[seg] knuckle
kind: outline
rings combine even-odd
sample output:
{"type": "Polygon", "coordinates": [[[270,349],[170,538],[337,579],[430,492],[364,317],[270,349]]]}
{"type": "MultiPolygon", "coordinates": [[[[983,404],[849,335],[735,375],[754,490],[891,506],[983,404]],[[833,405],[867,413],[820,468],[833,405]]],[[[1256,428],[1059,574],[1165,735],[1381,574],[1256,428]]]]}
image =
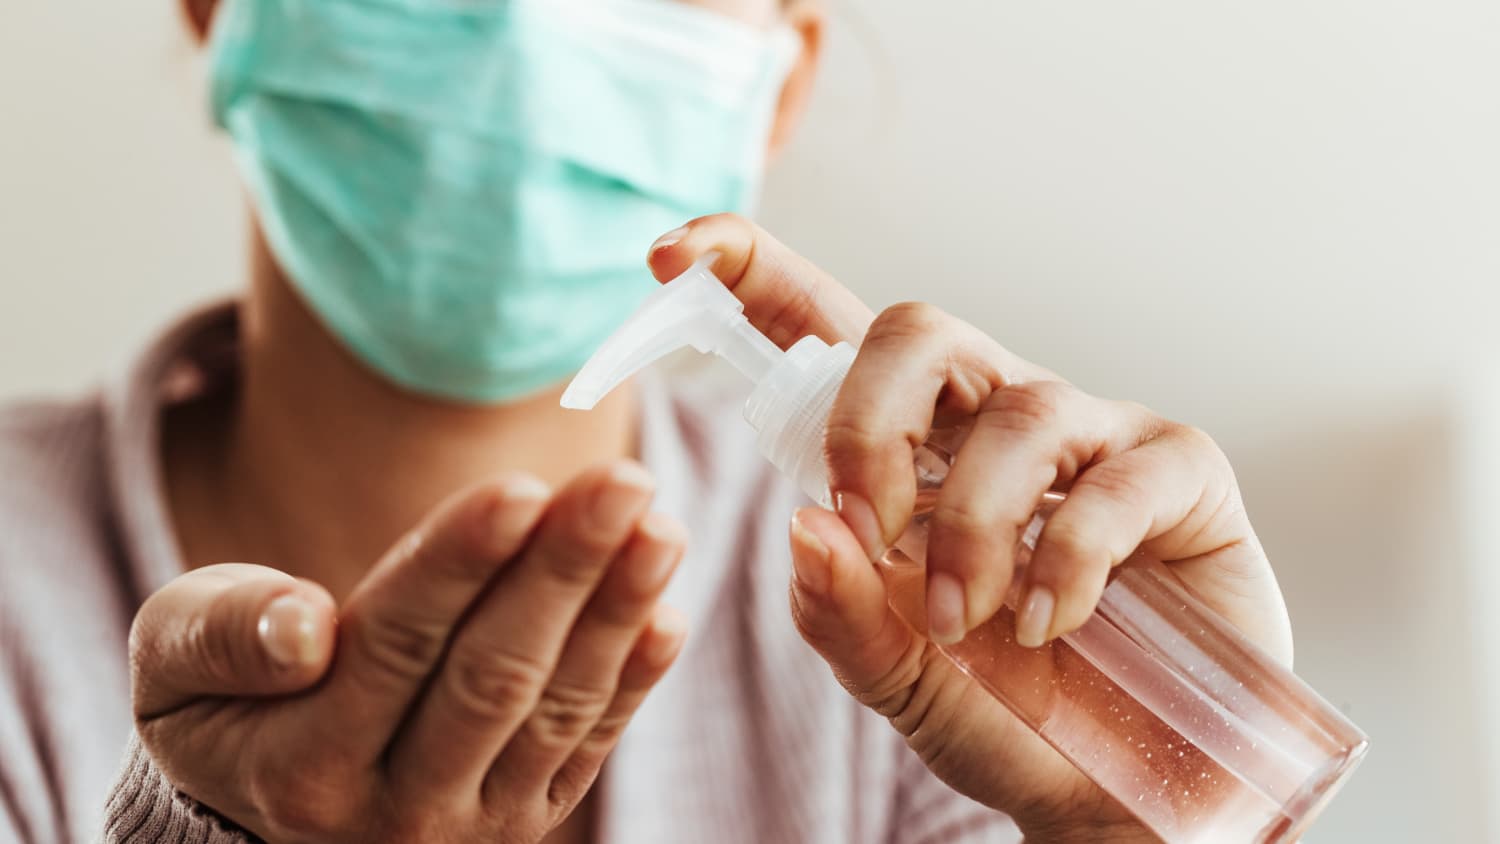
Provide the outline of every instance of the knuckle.
{"type": "Polygon", "coordinates": [[[872,454],[880,450],[884,444],[880,436],[870,426],[865,418],[845,418],[840,414],[830,419],[825,432],[825,450],[830,458],[847,455],[852,456],[872,454]]]}
{"type": "Polygon", "coordinates": [[[603,713],[590,731],[585,741],[585,747],[592,750],[603,750],[613,745],[623,732],[630,722],[634,713],[630,710],[612,708],[603,713]]]}
{"type": "MultiPolygon", "coordinates": [[[[1070,521],[1054,520],[1044,528],[1040,545],[1046,548],[1056,567],[1060,564],[1063,571],[1039,572],[1040,576],[1066,579],[1076,572],[1096,565],[1102,561],[1101,550],[1084,529],[1070,521]]],[[[1054,583],[1065,587],[1068,583],[1054,583]]],[[[1103,560],[1105,569],[1108,561],[1103,560]]]]}
{"type": "Polygon", "coordinates": [[[1111,406],[1116,407],[1124,416],[1143,420],[1149,431],[1156,432],[1161,432],[1176,425],[1160,417],[1147,406],[1139,402],[1130,400],[1110,401],[1111,406]]]}
{"type": "Polygon", "coordinates": [[[457,716],[472,723],[491,723],[525,710],[535,697],[550,673],[548,667],[532,657],[503,650],[456,659],[446,673],[457,716]]]}
{"type": "Polygon", "coordinates": [[[916,697],[914,687],[907,685],[884,690],[874,690],[868,691],[850,690],[858,702],[889,720],[902,735],[909,735],[911,731],[904,725],[913,720],[921,721],[920,715],[914,719],[910,716],[916,712],[912,705],[916,697]]]}
{"type": "Polygon", "coordinates": [[[416,569],[446,580],[475,581],[487,579],[493,573],[496,563],[491,548],[495,543],[493,523],[501,502],[487,494],[471,499],[472,506],[463,509],[449,523],[415,529],[401,539],[395,550],[401,566],[416,569]]]}
{"type": "Polygon", "coordinates": [[[909,301],[892,305],[880,313],[871,325],[867,338],[882,339],[896,337],[907,337],[932,333],[953,318],[936,306],[925,302],[909,301]]]}
{"type": "Polygon", "coordinates": [[[922,643],[916,643],[909,654],[905,655],[881,686],[871,688],[856,697],[867,706],[887,719],[896,731],[910,740],[920,734],[946,733],[946,720],[951,717],[951,707],[943,705],[939,697],[944,691],[943,684],[932,679],[939,673],[931,670],[932,660],[941,658],[922,643]]]}
{"type": "Polygon", "coordinates": [[[544,747],[557,748],[571,747],[599,723],[606,711],[613,696],[613,690],[566,683],[554,682],[544,690],[533,717],[528,721],[528,729],[536,741],[544,747]]]}
{"type": "MultiPolygon", "coordinates": [[[[767,334],[774,338],[783,337],[795,339],[809,333],[809,327],[821,308],[819,304],[822,291],[818,284],[795,281],[785,295],[785,299],[769,314],[767,334]]],[[[750,228],[752,243],[758,239],[754,229],[750,228]]],[[[752,262],[764,260],[755,258],[752,250],[752,262]]],[[[786,270],[771,270],[784,274],[786,270]]]]}
{"type": "Polygon", "coordinates": [[[918,685],[926,667],[926,642],[913,636],[911,642],[904,653],[882,675],[857,683],[851,678],[839,676],[840,681],[860,703],[892,721],[898,728],[915,714],[913,703],[919,703],[917,692],[918,685]]]}
{"type": "Polygon", "coordinates": [[[598,767],[617,743],[632,718],[633,711],[612,708],[601,715],[599,719],[587,732],[575,751],[572,758],[574,762],[584,760],[588,762],[580,773],[586,774],[590,780],[597,774],[598,767]]]}
{"type": "Polygon", "coordinates": [[[601,571],[605,567],[620,541],[620,537],[613,535],[594,535],[583,531],[566,538],[563,542],[542,551],[542,567],[548,577],[569,594],[584,594],[593,589],[601,571]]]}
{"type": "Polygon", "coordinates": [[[374,674],[384,677],[412,678],[426,675],[441,649],[444,639],[442,633],[412,618],[395,613],[378,619],[360,618],[353,623],[354,635],[361,646],[362,656],[374,674]]]}
{"type": "Polygon", "coordinates": [[[1228,455],[1213,437],[1201,429],[1193,426],[1174,423],[1171,434],[1182,442],[1194,463],[1197,476],[1206,481],[1209,488],[1222,484],[1224,499],[1221,503],[1243,515],[1243,503],[1240,499],[1238,479],[1234,466],[1228,455]]]}
{"type": "Polygon", "coordinates": [[[943,533],[961,540],[966,540],[987,535],[992,532],[996,520],[992,514],[980,510],[973,499],[956,496],[940,496],[932,512],[932,521],[933,531],[943,533]]]}
{"type": "Polygon", "coordinates": [[[685,225],[689,227],[716,223],[743,224],[747,221],[742,216],[732,212],[719,212],[711,214],[699,216],[694,218],[689,221],[685,225]]]}
{"type": "Polygon", "coordinates": [[[1144,404],[1133,401],[1108,400],[1103,403],[1121,420],[1122,424],[1137,432],[1135,438],[1135,445],[1142,445],[1160,438],[1174,436],[1188,427],[1162,417],[1144,404]]]}
{"type": "Polygon", "coordinates": [[[992,393],[984,403],[979,414],[985,422],[1011,430],[1032,431],[1054,428],[1058,422],[1074,388],[1060,382],[1042,381],[1032,381],[1007,386],[992,393]]]}
{"type": "Polygon", "coordinates": [[[1093,611],[1105,584],[1113,560],[1111,551],[1093,539],[1084,531],[1068,523],[1062,523],[1049,535],[1044,533],[1043,542],[1049,554],[1045,567],[1037,569],[1036,580],[1051,585],[1057,598],[1054,623],[1061,632],[1069,632],[1082,626],[1093,611]]]}
{"type": "Polygon", "coordinates": [[[1150,491],[1144,487],[1137,472],[1131,471],[1125,466],[1110,462],[1105,462],[1086,470],[1074,485],[1072,495],[1076,496],[1081,493],[1101,496],[1117,504],[1140,506],[1141,502],[1150,500],[1150,491]]]}
{"type": "Polygon", "coordinates": [[[637,627],[643,616],[648,613],[656,594],[652,587],[642,588],[628,576],[622,576],[617,569],[611,576],[612,580],[607,582],[589,602],[580,622],[597,625],[611,636],[626,637],[638,635],[637,627]]]}
{"type": "Polygon", "coordinates": [[[1192,451],[1211,456],[1213,460],[1224,465],[1229,465],[1229,460],[1216,440],[1204,430],[1195,426],[1173,423],[1168,423],[1170,435],[1182,442],[1192,451]]]}

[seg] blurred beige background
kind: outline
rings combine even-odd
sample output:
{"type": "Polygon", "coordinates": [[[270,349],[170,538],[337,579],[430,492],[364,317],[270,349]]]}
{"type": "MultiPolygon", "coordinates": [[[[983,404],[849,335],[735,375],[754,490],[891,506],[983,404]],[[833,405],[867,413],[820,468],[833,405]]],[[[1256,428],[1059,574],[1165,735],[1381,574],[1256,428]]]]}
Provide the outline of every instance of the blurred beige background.
{"type": "MultiPolygon", "coordinates": [[[[1500,496],[1491,480],[1500,469],[1500,176],[1500,5],[1489,0],[1262,2],[1019,3],[970,0],[844,2],[812,125],[775,172],[763,215],[772,229],[880,305],[913,297],[937,302],[1097,393],[1136,399],[1214,432],[1237,464],[1251,511],[1282,575],[1298,630],[1298,670],[1373,735],[1372,755],[1308,839],[1317,842],[1500,841],[1500,496]]],[[[240,279],[243,213],[224,147],[208,132],[196,55],[177,27],[170,2],[0,3],[0,397],[83,390],[174,308],[230,288],[240,279]]]]}

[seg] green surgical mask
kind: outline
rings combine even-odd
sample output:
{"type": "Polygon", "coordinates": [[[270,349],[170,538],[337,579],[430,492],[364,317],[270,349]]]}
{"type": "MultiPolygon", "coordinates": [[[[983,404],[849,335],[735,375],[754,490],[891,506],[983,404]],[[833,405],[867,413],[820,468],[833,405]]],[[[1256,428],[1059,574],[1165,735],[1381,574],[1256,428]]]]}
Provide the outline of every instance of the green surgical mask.
{"type": "Polygon", "coordinates": [[[229,0],[220,13],[211,44],[212,101],[216,119],[229,133],[271,249],[293,283],[327,327],[373,369],[413,391],[468,402],[503,402],[555,383],[572,373],[654,287],[641,257],[653,237],[697,215],[748,210],[757,194],[776,101],[798,48],[791,31],[759,29],[675,0],[229,0]]]}

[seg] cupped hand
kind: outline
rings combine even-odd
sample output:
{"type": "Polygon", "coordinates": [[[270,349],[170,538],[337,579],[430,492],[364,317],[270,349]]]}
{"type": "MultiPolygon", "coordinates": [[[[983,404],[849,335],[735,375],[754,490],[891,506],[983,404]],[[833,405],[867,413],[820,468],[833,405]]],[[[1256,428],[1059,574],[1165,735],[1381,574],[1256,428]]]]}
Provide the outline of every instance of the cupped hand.
{"type": "Polygon", "coordinates": [[[720,253],[713,270],[745,305],[747,317],[783,349],[809,333],[860,347],[830,415],[825,450],[838,515],[810,507],[796,513],[790,526],[795,575],[790,589],[794,618],[804,638],[824,657],[841,683],[859,700],[886,716],[935,773],[959,791],[1014,817],[1032,840],[1120,840],[1149,837],[1120,806],[940,653],[933,643],[951,644],[996,614],[1009,593],[1015,595],[1017,641],[1034,648],[1080,627],[1094,610],[1112,569],[1138,550],[1170,565],[1206,602],[1274,657],[1290,664],[1292,649],[1288,617],[1274,574],[1247,518],[1231,466],[1214,441],[1197,429],[1163,419],[1140,405],[1095,398],[1015,355],[977,329],[927,304],[900,304],[875,315],[843,286],[748,221],[722,214],[696,220],[656,242],[649,259],[657,278],[668,281],[709,250],[720,253]],[[889,607],[888,580],[873,565],[901,538],[919,502],[913,461],[929,438],[946,434],[955,459],[931,507],[922,612],[925,624],[908,624],[889,607]],[[1012,584],[1022,534],[1048,491],[1066,491],[1067,498],[1048,519],[1019,582],[1012,584]]]}
{"type": "Polygon", "coordinates": [[[588,789],[632,714],[679,652],[685,633],[683,617],[657,602],[682,553],[686,535],[669,517],[648,512],[652,480],[638,464],[619,462],[586,472],[554,495],[539,479],[512,475],[459,494],[440,506],[391,550],[358,585],[341,608],[318,586],[260,566],[219,565],[183,574],[149,599],[137,615],[130,640],[137,730],[149,752],[172,784],[269,842],[536,841],[564,819],[588,789]]]}

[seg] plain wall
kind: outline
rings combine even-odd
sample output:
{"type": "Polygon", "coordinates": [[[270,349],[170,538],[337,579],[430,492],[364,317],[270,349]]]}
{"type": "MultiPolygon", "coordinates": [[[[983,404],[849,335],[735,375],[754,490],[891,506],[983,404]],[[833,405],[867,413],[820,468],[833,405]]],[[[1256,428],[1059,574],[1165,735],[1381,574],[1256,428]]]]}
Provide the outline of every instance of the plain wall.
{"type": "MultiPolygon", "coordinates": [[[[1277,565],[1297,625],[1299,671],[1373,735],[1373,753],[1309,840],[1375,842],[1500,840],[1500,728],[1500,623],[1490,618],[1500,590],[1494,475],[1500,471],[1500,351],[1492,327],[1500,302],[1500,4],[1477,0],[1117,4],[865,0],[837,5],[828,66],[809,127],[773,173],[762,216],[769,227],[880,306],[907,298],[935,301],[1094,392],[1140,401],[1213,432],[1236,462],[1250,511],[1277,565]]],[[[242,278],[244,214],[224,145],[209,132],[197,58],[178,28],[169,1],[0,4],[0,396],[77,391],[115,365],[140,337],[181,305],[231,288],[242,278]]]]}

